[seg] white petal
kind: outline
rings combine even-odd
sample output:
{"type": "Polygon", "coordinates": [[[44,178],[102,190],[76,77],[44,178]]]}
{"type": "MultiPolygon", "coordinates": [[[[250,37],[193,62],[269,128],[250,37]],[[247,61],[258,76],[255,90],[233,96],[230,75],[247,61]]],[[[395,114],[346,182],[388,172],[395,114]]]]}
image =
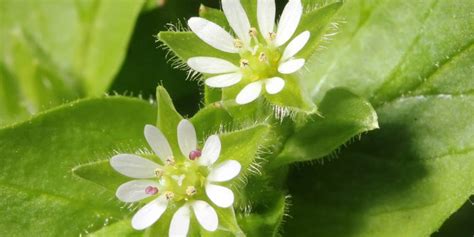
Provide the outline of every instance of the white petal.
{"type": "Polygon", "coordinates": [[[155,177],[155,169],[163,167],[150,160],[142,158],[138,156],[129,154],[120,154],[111,158],[110,163],[113,168],[120,173],[129,177],[136,178],[151,178],[155,177]]]}
{"type": "Polygon", "coordinates": [[[190,210],[189,206],[185,204],[180,208],[179,208],[173,216],[170,226],[169,233],[169,237],[186,237],[189,229],[190,221],[190,210]]]}
{"type": "Polygon", "coordinates": [[[217,229],[218,225],[218,217],[216,212],[213,207],[208,204],[207,202],[198,200],[194,202],[193,202],[192,206],[197,220],[204,229],[208,231],[214,231],[217,229]]]}
{"type": "Polygon", "coordinates": [[[257,15],[259,27],[261,33],[264,38],[268,38],[269,37],[269,33],[274,32],[275,16],[276,13],[275,0],[258,0],[257,7],[257,15]]]}
{"type": "Polygon", "coordinates": [[[232,179],[238,175],[240,173],[241,167],[240,163],[234,160],[228,160],[214,167],[210,173],[207,178],[210,181],[217,182],[221,182],[228,181],[232,179]]]}
{"type": "Polygon", "coordinates": [[[250,36],[249,32],[250,28],[250,23],[246,14],[239,0],[222,0],[222,8],[227,19],[230,25],[239,39],[243,41],[246,46],[248,46],[250,42],[250,36]]]}
{"type": "Polygon", "coordinates": [[[289,74],[293,73],[297,71],[303,67],[305,63],[305,60],[303,59],[294,59],[283,63],[279,66],[278,71],[283,74],[289,74]]]}
{"type": "Polygon", "coordinates": [[[285,61],[296,55],[306,44],[308,41],[310,37],[310,32],[308,31],[306,31],[300,34],[291,41],[286,48],[282,56],[281,61],[285,61]]]}
{"type": "Polygon", "coordinates": [[[204,166],[208,166],[213,164],[219,157],[221,149],[221,143],[219,137],[216,135],[212,135],[206,140],[202,153],[201,157],[199,159],[199,164],[204,166]]]}
{"type": "Polygon", "coordinates": [[[178,142],[180,149],[185,157],[188,157],[191,152],[191,151],[196,150],[197,146],[197,139],[195,129],[191,122],[188,121],[188,120],[182,119],[178,125],[177,132],[178,138],[178,142]]]}
{"type": "Polygon", "coordinates": [[[138,230],[142,230],[150,226],[158,220],[165,211],[167,208],[168,202],[164,196],[164,194],[141,208],[133,217],[132,220],[132,226],[133,228],[138,230]]]}
{"type": "Polygon", "coordinates": [[[236,102],[239,104],[246,104],[251,102],[258,98],[261,92],[262,88],[262,82],[258,81],[249,84],[242,89],[239,93],[236,98],[236,102]]]}
{"type": "Polygon", "coordinates": [[[134,180],[123,184],[117,189],[116,194],[116,195],[121,201],[126,202],[134,202],[139,201],[148,197],[153,196],[147,193],[146,194],[145,189],[150,186],[154,187],[158,187],[159,184],[157,182],[149,180],[134,180]]]}
{"type": "Polygon", "coordinates": [[[220,76],[211,77],[205,80],[205,84],[209,86],[209,87],[220,88],[228,87],[234,85],[240,81],[243,75],[239,72],[235,73],[234,73],[219,75],[220,76]]]}
{"type": "Polygon", "coordinates": [[[303,12],[303,8],[300,0],[290,0],[285,7],[279,21],[277,33],[275,41],[276,46],[280,46],[286,43],[292,36],[296,30],[300,21],[303,12]]]}
{"type": "Polygon", "coordinates": [[[220,207],[225,208],[232,206],[232,205],[234,201],[234,196],[232,190],[229,189],[225,187],[208,183],[205,188],[206,189],[206,193],[210,200],[220,207]]]}
{"type": "Polygon", "coordinates": [[[202,40],[211,46],[219,50],[230,53],[237,53],[238,49],[234,45],[234,38],[227,32],[218,25],[203,18],[197,17],[193,17],[188,20],[188,24],[192,31],[202,40]]]}
{"type": "Polygon", "coordinates": [[[217,74],[222,73],[227,73],[239,71],[239,67],[236,66],[230,62],[227,61],[223,59],[212,57],[193,57],[187,60],[187,62],[188,66],[194,70],[203,73],[217,74]]]}
{"type": "Polygon", "coordinates": [[[165,163],[168,158],[173,156],[171,148],[166,138],[162,132],[157,128],[154,126],[150,125],[146,125],[145,128],[144,134],[147,141],[149,145],[159,158],[165,163]]]}
{"type": "Polygon", "coordinates": [[[285,82],[282,78],[278,77],[272,77],[274,78],[267,79],[265,82],[265,86],[267,93],[272,94],[276,94],[280,92],[284,87],[285,86],[285,82]]]}

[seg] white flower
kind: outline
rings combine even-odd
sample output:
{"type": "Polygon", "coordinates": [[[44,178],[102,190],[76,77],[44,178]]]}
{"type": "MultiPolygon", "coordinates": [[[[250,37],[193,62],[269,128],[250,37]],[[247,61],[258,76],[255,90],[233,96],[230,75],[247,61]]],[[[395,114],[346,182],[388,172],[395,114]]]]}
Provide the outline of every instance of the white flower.
{"type": "Polygon", "coordinates": [[[115,194],[123,202],[136,202],[151,197],[155,198],[140,209],[132,218],[132,227],[138,230],[148,228],[158,220],[172,202],[181,207],[175,212],[170,225],[169,236],[187,236],[192,210],[199,224],[208,231],[215,231],[218,226],[218,217],[214,208],[204,200],[207,196],[217,207],[226,208],[232,206],[234,199],[234,194],[229,188],[219,185],[219,183],[228,181],[234,178],[240,173],[241,167],[240,163],[234,160],[228,160],[217,164],[221,149],[221,142],[217,135],[210,136],[206,141],[202,150],[198,149],[196,134],[194,127],[188,120],[182,120],[179,124],[177,130],[178,144],[182,154],[174,157],[167,139],[159,129],[150,125],[145,126],[145,137],[149,145],[160,159],[162,164],[131,154],[120,154],[113,157],[110,161],[111,166],[120,173],[129,177],[137,179],[120,185],[115,194]]]}
{"type": "Polygon", "coordinates": [[[291,74],[301,69],[305,63],[305,59],[293,58],[308,42],[310,35],[309,31],[305,31],[297,36],[287,44],[285,48],[281,49],[292,37],[297,29],[303,12],[301,0],[290,0],[284,9],[277,27],[275,27],[275,18],[276,12],[274,0],[257,0],[257,18],[261,36],[259,36],[256,29],[251,26],[246,13],[239,0],[222,0],[222,7],[225,15],[236,37],[235,38],[218,25],[203,18],[195,17],[189,19],[188,24],[192,31],[202,40],[211,46],[223,52],[240,54],[241,60],[238,66],[226,60],[213,57],[193,57],[188,59],[187,63],[190,68],[198,72],[208,74],[216,74],[204,80],[207,86],[218,88],[228,87],[243,81],[246,85],[236,97],[236,103],[245,104],[252,102],[260,96],[263,86],[268,94],[277,94],[285,87],[284,75],[291,74]]]}

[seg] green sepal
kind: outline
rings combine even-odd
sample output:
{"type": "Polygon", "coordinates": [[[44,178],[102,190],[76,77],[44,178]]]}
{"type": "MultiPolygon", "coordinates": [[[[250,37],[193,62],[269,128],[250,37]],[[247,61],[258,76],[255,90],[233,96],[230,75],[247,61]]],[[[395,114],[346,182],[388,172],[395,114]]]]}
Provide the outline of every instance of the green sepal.
{"type": "Polygon", "coordinates": [[[260,98],[255,101],[251,103],[244,105],[237,104],[234,100],[226,100],[221,102],[221,104],[232,117],[233,123],[237,126],[251,126],[257,122],[264,122],[267,118],[271,116],[272,112],[272,108],[267,104],[263,98],[260,98]]]}
{"type": "Polygon", "coordinates": [[[222,100],[222,90],[218,88],[212,88],[206,85],[204,87],[204,103],[205,105],[209,105],[211,104],[222,100]]]}
{"type": "MultiPolygon", "coordinates": [[[[265,90],[265,86],[263,83],[261,93],[259,99],[245,105],[238,105],[248,109],[245,110],[253,110],[257,111],[269,104],[273,105],[280,108],[288,110],[290,112],[300,112],[308,114],[316,112],[316,107],[306,91],[301,86],[298,78],[291,75],[285,75],[281,77],[285,80],[285,85],[282,91],[274,95],[268,94],[265,90]]],[[[240,83],[231,87],[223,88],[222,93],[224,100],[235,100],[239,92],[248,84],[240,83]]]]}
{"type": "Polygon", "coordinates": [[[205,6],[206,5],[201,5],[199,11],[199,16],[212,22],[215,23],[225,29],[230,29],[230,26],[224,14],[221,10],[205,6]]]}
{"type": "Polygon", "coordinates": [[[222,145],[222,149],[219,161],[226,160],[230,160],[230,159],[239,161],[242,167],[242,171],[247,170],[255,160],[258,155],[259,150],[265,145],[265,140],[266,136],[269,132],[270,126],[266,124],[259,124],[248,128],[227,133],[220,135],[222,145]]]}
{"type": "Polygon", "coordinates": [[[281,108],[286,109],[290,112],[301,112],[307,114],[316,113],[317,109],[316,105],[312,102],[307,92],[302,88],[301,84],[296,77],[287,74],[284,78],[285,82],[285,86],[282,91],[274,95],[269,94],[265,92],[265,97],[271,104],[281,108]]]}
{"type": "Polygon", "coordinates": [[[197,135],[200,140],[204,139],[211,134],[215,133],[223,128],[227,128],[232,127],[233,119],[230,113],[226,110],[221,102],[215,102],[203,108],[194,115],[190,120],[194,125],[197,131],[199,131],[197,135]]]}
{"type": "MultiPolygon", "coordinates": [[[[177,111],[174,106],[171,98],[165,88],[161,86],[158,86],[156,96],[158,113],[157,114],[157,126],[163,133],[167,139],[171,147],[174,155],[182,153],[178,145],[177,134],[177,127],[179,123],[183,118],[177,111]]],[[[177,158],[182,156],[176,156],[177,158]]]]}

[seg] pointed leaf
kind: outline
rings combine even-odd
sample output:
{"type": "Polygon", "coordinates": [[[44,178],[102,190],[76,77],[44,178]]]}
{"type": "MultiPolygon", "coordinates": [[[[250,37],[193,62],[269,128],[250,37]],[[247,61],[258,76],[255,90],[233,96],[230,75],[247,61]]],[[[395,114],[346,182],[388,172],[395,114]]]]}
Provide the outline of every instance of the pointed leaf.
{"type": "Polygon", "coordinates": [[[173,104],[173,102],[168,93],[163,87],[159,86],[157,89],[157,96],[156,94],[158,111],[157,120],[157,126],[166,137],[172,149],[174,156],[180,156],[181,152],[178,145],[177,138],[177,129],[179,122],[183,119],[181,115],[177,112],[173,104]]]}

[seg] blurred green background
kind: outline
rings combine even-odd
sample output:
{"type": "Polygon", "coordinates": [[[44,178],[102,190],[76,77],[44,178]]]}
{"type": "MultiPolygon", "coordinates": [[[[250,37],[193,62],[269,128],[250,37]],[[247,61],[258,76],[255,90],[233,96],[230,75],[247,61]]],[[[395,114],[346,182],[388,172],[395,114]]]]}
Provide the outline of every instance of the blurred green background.
{"type": "MultiPolygon", "coordinates": [[[[173,68],[166,51],[161,48],[155,37],[159,31],[167,29],[167,23],[185,22],[188,17],[197,15],[201,2],[197,0],[146,1],[142,0],[105,0],[101,1],[87,0],[68,1],[54,0],[0,0],[0,128],[19,121],[23,121],[37,113],[80,98],[101,96],[105,94],[119,94],[153,100],[156,86],[162,84],[170,93],[178,109],[182,114],[190,116],[199,109],[202,89],[196,81],[185,80],[186,72],[173,68]]],[[[470,200],[457,213],[452,216],[434,236],[469,236],[473,234],[474,207],[470,200]]],[[[218,1],[208,0],[202,2],[208,6],[219,7],[218,1]]],[[[279,1],[278,9],[281,10],[285,1],[279,1]]]]}

